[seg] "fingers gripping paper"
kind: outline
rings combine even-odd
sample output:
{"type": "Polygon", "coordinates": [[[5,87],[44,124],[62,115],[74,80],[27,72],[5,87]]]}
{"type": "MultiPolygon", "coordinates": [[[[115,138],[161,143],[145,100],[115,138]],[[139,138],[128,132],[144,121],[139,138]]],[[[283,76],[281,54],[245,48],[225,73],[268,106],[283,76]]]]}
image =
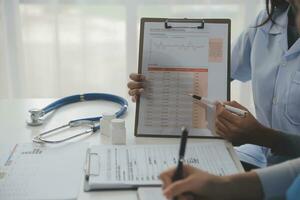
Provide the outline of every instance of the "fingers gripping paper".
{"type": "Polygon", "coordinates": [[[191,98],[186,94],[191,93],[208,98],[212,100],[229,100],[229,78],[228,76],[229,64],[228,52],[230,52],[230,43],[229,39],[230,35],[230,20],[206,20],[202,29],[189,28],[190,24],[197,24],[197,21],[192,23],[188,20],[185,27],[180,22],[180,28],[176,28],[176,24],[170,29],[165,29],[165,19],[142,19],[141,26],[140,51],[139,64],[139,73],[146,75],[145,90],[137,104],[135,135],[150,136],[175,136],[179,134],[181,126],[187,126],[190,130],[190,135],[195,136],[215,136],[214,129],[214,109],[206,107],[205,105],[191,98]]]}

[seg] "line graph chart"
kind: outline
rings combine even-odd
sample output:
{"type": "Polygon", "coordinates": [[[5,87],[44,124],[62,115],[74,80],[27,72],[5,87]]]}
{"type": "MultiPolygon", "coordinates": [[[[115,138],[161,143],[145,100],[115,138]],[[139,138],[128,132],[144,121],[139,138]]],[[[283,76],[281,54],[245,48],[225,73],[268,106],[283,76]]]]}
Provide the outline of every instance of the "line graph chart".
{"type": "Polygon", "coordinates": [[[173,37],[175,38],[168,38],[168,40],[161,38],[151,38],[150,43],[149,55],[148,56],[149,60],[148,64],[157,64],[158,60],[160,65],[169,66],[181,65],[183,66],[198,67],[200,63],[208,63],[208,54],[207,49],[209,44],[207,38],[197,38],[196,42],[189,39],[191,38],[179,38],[173,37]]]}

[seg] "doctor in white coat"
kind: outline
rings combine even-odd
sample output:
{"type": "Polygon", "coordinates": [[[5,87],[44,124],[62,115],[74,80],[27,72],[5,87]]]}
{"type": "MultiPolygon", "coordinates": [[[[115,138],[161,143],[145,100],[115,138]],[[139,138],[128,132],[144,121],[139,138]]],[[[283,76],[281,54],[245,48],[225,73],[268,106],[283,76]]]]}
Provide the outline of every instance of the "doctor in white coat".
{"type": "MultiPolygon", "coordinates": [[[[267,8],[260,13],[254,21],[239,37],[232,51],[232,55],[231,78],[245,82],[252,79],[253,94],[256,114],[256,118],[262,125],[279,131],[283,133],[300,134],[300,42],[299,38],[300,22],[298,12],[300,8],[300,0],[266,0],[267,8]]],[[[260,140],[254,130],[243,130],[252,132],[252,136],[243,138],[241,133],[239,142],[233,141],[242,144],[247,144],[241,146],[237,149],[240,155],[241,160],[252,164],[256,166],[261,167],[281,162],[289,159],[289,156],[278,156],[273,154],[264,144],[269,139],[260,140]]],[[[129,93],[132,97],[134,102],[143,90],[143,81],[147,77],[137,74],[131,74],[130,77],[133,80],[128,83],[129,93]]],[[[223,131],[220,127],[227,127],[226,118],[222,120],[217,120],[218,134],[229,140],[233,139],[223,131]]],[[[248,123],[245,119],[244,123],[248,123]]],[[[239,134],[238,130],[235,134],[239,134]]]]}

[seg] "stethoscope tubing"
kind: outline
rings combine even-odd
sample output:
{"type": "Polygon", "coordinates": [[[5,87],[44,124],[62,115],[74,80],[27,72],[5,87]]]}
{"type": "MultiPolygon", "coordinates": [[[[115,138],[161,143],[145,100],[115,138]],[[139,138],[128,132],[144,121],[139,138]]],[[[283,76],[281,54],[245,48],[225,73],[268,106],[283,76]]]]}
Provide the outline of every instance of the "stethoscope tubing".
{"type": "MultiPolygon", "coordinates": [[[[87,94],[74,95],[62,98],[50,104],[41,110],[46,114],[50,112],[66,105],[79,102],[97,100],[102,100],[114,102],[121,105],[123,107],[115,114],[117,118],[118,117],[122,116],[126,111],[128,106],[128,102],[123,98],[112,94],[102,93],[85,93],[87,94]]],[[[95,116],[94,120],[98,120],[100,118],[96,118],[95,116]]],[[[92,119],[94,118],[89,118],[92,119]]]]}

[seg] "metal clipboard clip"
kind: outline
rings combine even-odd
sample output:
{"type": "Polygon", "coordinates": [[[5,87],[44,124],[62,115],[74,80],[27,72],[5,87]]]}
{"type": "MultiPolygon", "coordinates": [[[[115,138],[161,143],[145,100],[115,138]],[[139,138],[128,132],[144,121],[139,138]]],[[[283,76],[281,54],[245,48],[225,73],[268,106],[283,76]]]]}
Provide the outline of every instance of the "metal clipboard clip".
{"type": "Polygon", "coordinates": [[[179,28],[183,28],[200,29],[204,29],[204,25],[205,21],[202,19],[189,19],[183,18],[185,19],[166,19],[165,22],[165,27],[166,29],[179,28]],[[198,24],[198,23],[201,25],[191,26],[175,26],[171,24],[173,23],[194,23],[198,24]]]}
{"type": "MultiPolygon", "coordinates": [[[[91,149],[88,149],[86,153],[85,170],[85,179],[88,180],[90,176],[98,176],[99,174],[100,166],[97,167],[97,173],[93,171],[96,171],[95,169],[91,169],[91,167],[94,167],[91,164],[92,156],[96,156],[98,158],[98,154],[96,153],[91,152],[91,149]]],[[[100,164],[100,163],[98,159],[97,158],[97,162],[99,166],[100,164]]],[[[95,162],[94,160],[93,162],[95,162]]]]}
{"type": "Polygon", "coordinates": [[[90,176],[98,176],[100,172],[100,164],[99,159],[95,160],[93,160],[93,156],[98,158],[98,155],[97,153],[91,152],[91,149],[89,148],[86,153],[86,158],[84,170],[85,173],[84,178],[84,191],[87,192],[93,190],[93,187],[90,185],[89,180],[90,176]],[[98,165],[97,167],[98,169],[96,173],[95,171],[97,170],[93,169],[91,169],[95,166],[91,163],[95,163],[94,162],[98,165]]]}

